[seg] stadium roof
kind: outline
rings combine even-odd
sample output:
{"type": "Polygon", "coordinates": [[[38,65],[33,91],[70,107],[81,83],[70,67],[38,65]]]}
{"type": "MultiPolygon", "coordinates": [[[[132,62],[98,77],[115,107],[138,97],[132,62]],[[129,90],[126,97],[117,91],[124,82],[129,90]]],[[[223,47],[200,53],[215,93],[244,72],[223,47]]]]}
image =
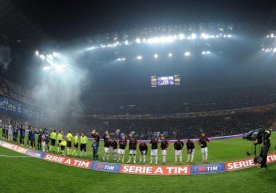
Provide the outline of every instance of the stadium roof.
{"type": "Polygon", "coordinates": [[[22,80],[26,74],[35,69],[37,65],[33,63],[33,54],[36,49],[42,49],[79,46],[88,46],[103,40],[108,43],[110,39],[114,41],[119,35],[121,39],[137,36],[137,33],[145,35],[149,32],[154,32],[154,28],[159,31],[173,29],[177,26],[181,26],[185,28],[192,26],[199,29],[203,24],[233,26],[237,29],[250,27],[252,23],[259,24],[257,29],[255,24],[254,30],[259,31],[264,31],[264,36],[273,26],[273,21],[275,21],[275,2],[271,0],[263,1],[209,1],[205,0],[197,1],[182,1],[178,0],[168,1],[161,0],[157,2],[148,0],[132,1],[123,0],[113,1],[85,1],[61,0],[57,1],[39,0],[30,0],[26,1],[20,0],[0,0],[0,43],[10,46],[11,52],[11,63],[8,71],[2,71],[1,75],[15,82],[22,84],[22,80]]]}

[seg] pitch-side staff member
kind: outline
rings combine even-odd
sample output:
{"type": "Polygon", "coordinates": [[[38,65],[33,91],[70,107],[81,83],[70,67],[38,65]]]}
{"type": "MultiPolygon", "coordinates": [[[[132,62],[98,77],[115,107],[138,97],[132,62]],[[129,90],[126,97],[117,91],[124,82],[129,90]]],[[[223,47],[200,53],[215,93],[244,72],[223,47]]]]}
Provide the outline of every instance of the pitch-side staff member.
{"type": "Polygon", "coordinates": [[[260,156],[261,158],[262,156],[261,167],[261,168],[265,168],[266,170],[267,166],[267,155],[271,144],[270,141],[271,131],[267,129],[266,129],[263,136],[263,145],[261,149],[260,156]]]}

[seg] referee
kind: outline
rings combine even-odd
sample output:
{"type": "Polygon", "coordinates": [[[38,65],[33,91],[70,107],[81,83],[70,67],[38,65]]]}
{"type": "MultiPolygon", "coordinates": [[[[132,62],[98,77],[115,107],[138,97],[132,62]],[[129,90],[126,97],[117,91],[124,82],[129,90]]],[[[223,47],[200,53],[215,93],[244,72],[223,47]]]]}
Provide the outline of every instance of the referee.
{"type": "Polygon", "coordinates": [[[88,140],[86,136],[85,137],[84,133],[81,133],[80,142],[80,156],[82,156],[82,152],[84,152],[85,157],[87,157],[86,151],[86,147],[88,140]]]}
{"type": "Polygon", "coordinates": [[[57,134],[56,135],[56,131],[55,129],[52,133],[51,131],[50,138],[50,146],[49,150],[52,151],[52,147],[55,146],[57,134]]]}

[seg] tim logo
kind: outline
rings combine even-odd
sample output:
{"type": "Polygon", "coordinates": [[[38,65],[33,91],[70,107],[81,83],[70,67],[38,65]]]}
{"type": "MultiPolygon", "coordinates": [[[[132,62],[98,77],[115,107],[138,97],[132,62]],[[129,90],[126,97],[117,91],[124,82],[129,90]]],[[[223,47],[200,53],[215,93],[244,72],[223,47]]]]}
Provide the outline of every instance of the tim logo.
{"type": "Polygon", "coordinates": [[[92,162],[92,169],[97,170],[111,172],[119,172],[120,170],[120,164],[112,164],[100,162],[92,162]]]}
{"type": "Polygon", "coordinates": [[[223,163],[219,163],[221,164],[214,164],[206,165],[192,166],[192,174],[198,174],[202,173],[200,174],[208,173],[223,172],[225,171],[225,167],[223,163]]]}
{"type": "Polygon", "coordinates": [[[37,151],[33,150],[28,150],[27,154],[32,157],[41,158],[45,155],[43,154],[45,153],[37,151]]]}
{"type": "Polygon", "coordinates": [[[103,170],[105,167],[105,165],[103,164],[97,164],[96,166],[96,170],[97,169],[103,170]]]}
{"type": "Polygon", "coordinates": [[[198,172],[206,172],[219,171],[219,169],[220,171],[219,166],[201,166],[203,167],[198,167],[198,172]]]}

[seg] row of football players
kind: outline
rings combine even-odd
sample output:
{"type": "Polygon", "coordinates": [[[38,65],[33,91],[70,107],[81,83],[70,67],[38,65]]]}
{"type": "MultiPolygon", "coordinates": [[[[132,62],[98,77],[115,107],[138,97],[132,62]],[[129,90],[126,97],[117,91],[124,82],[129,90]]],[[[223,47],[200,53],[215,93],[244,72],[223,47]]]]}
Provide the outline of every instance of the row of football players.
{"type": "MultiPolygon", "coordinates": [[[[104,141],[104,150],[103,161],[108,161],[111,153],[113,162],[120,162],[124,163],[125,155],[125,151],[127,144],[127,139],[123,134],[118,141],[114,138],[109,136],[107,131],[103,137],[104,141]]],[[[139,147],[139,159],[141,163],[146,163],[146,157],[148,150],[148,145],[144,142],[140,140],[138,146],[138,141],[131,133],[129,136],[129,159],[127,163],[131,162],[136,163],[137,146],[139,147]]],[[[151,145],[150,160],[150,164],[154,163],[157,164],[158,162],[158,144],[160,143],[162,158],[162,164],[166,164],[168,145],[169,147],[169,143],[167,139],[165,139],[164,135],[160,135],[160,140],[156,137],[152,138],[149,143],[151,145]]],[[[202,158],[203,162],[207,162],[208,156],[208,151],[207,144],[209,141],[204,132],[198,142],[201,147],[202,158]]],[[[180,139],[174,142],[175,158],[175,163],[182,162],[182,155],[184,144],[180,139]]],[[[195,146],[193,141],[188,139],[186,143],[188,157],[186,162],[193,162],[194,158],[195,150],[195,146]]],[[[92,149],[97,148],[96,146],[92,149]]]]}

